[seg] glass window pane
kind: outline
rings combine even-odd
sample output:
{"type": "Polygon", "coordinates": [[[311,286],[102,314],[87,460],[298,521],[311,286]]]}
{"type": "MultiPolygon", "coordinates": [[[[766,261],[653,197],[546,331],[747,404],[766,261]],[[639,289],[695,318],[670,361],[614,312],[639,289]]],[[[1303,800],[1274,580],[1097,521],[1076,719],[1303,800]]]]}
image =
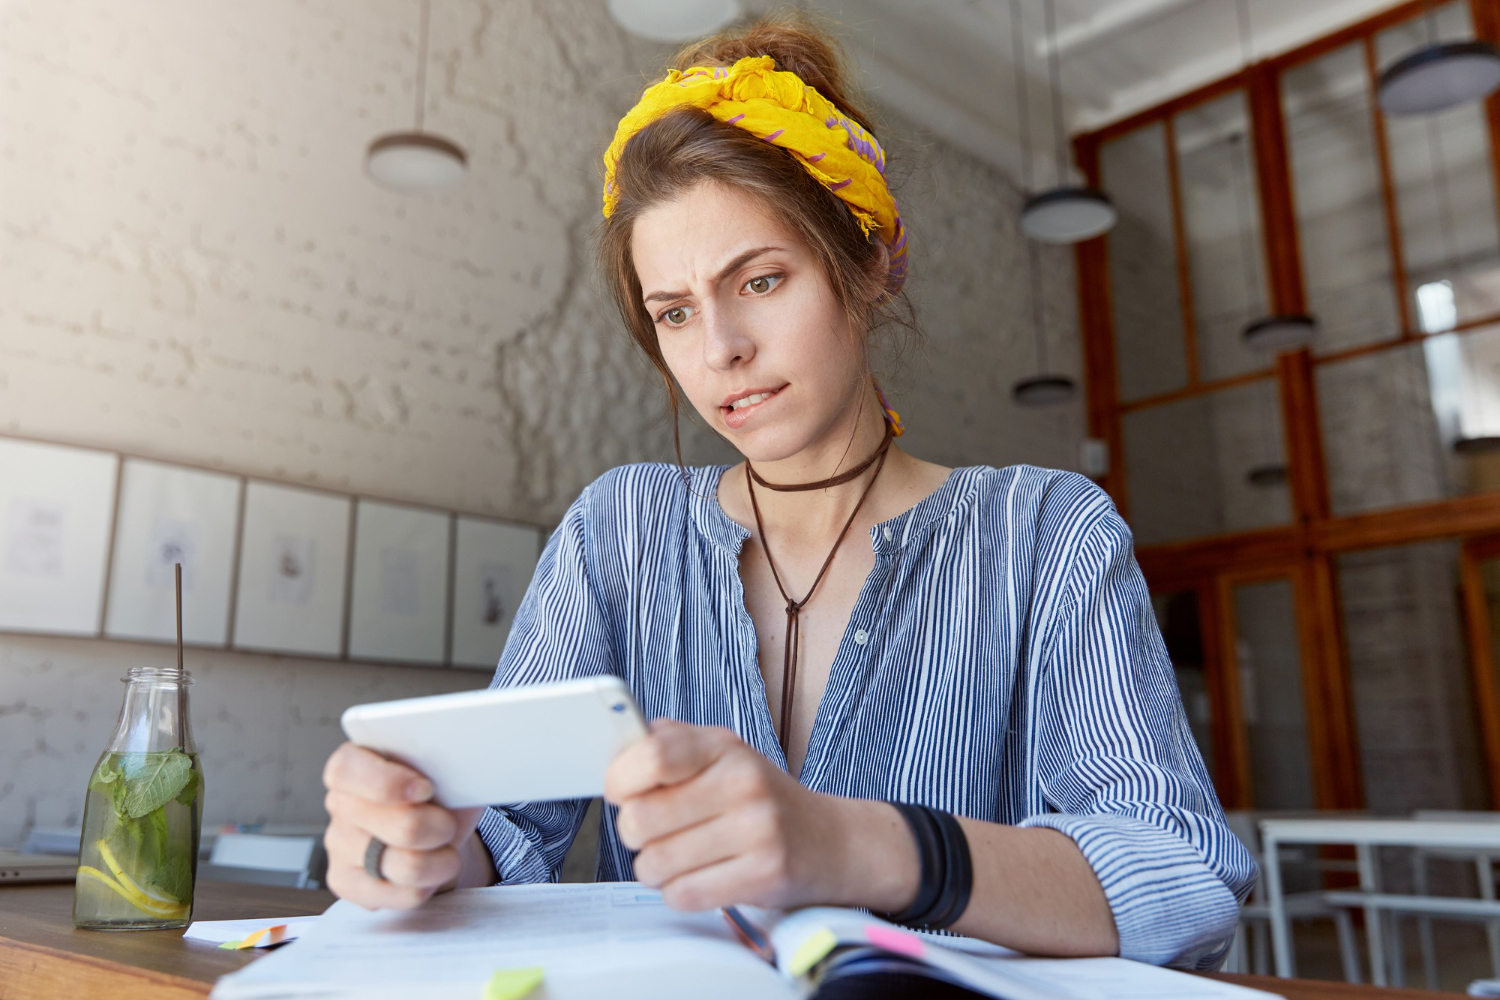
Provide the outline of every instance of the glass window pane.
{"type": "Polygon", "coordinates": [[[1249,118],[1243,93],[1238,91],[1177,115],[1174,126],[1191,287],[1191,297],[1201,377],[1209,381],[1271,367],[1266,355],[1246,347],[1240,334],[1246,324],[1267,314],[1259,202],[1249,118]]]}
{"type": "Polygon", "coordinates": [[[1380,813],[1403,814],[1416,809],[1483,809],[1487,800],[1459,601],[1458,542],[1445,541],[1338,555],[1336,561],[1345,629],[1350,683],[1367,808],[1380,813]]]}
{"type": "Polygon", "coordinates": [[[1213,714],[1206,676],[1198,599],[1194,590],[1152,594],[1152,603],[1177,680],[1184,707],[1192,733],[1210,774],[1215,774],[1213,748],[1213,714]]]}
{"type": "Polygon", "coordinates": [[[1461,334],[1438,335],[1404,346],[1318,366],[1316,378],[1331,504],[1335,516],[1500,489],[1500,450],[1485,447],[1500,444],[1500,326],[1461,334]]]}
{"type": "Polygon", "coordinates": [[[1236,631],[1236,655],[1240,678],[1241,713],[1249,746],[1253,804],[1258,809],[1313,809],[1316,803],[1309,753],[1293,585],[1287,578],[1237,586],[1233,592],[1233,609],[1236,631]]]}
{"type": "Polygon", "coordinates": [[[1181,388],[1187,383],[1187,375],[1164,125],[1156,123],[1104,144],[1100,152],[1102,182],[1119,212],[1119,221],[1107,238],[1113,318],[1121,399],[1130,401],[1181,388]]]}
{"type": "Polygon", "coordinates": [[[1139,544],[1149,545],[1283,524],[1290,520],[1289,494],[1284,478],[1284,450],[1279,397],[1275,381],[1265,379],[1125,414],[1122,422],[1131,527],[1139,544]]]}
{"type": "Polygon", "coordinates": [[[1315,349],[1320,354],[1398,336],[1400,329],[1372,115],[1372,99],[1362,43],[1353,43],[1288,71],[1280,78],[1308,308],[1320,323],[1315,349]]]}
{"type": "MultiPolygon", "coordinates": [[[[1468,102],[1437,115],[1388,116],[1386,124],[1413,322],[1424,332],[1440,332],[1460,323],[1500,314],[1500,222],[1497,216],[1489,132],[1482,102],[1468,102]]],[[[1377,35],[1378,64],[1386,66],[1429,42],[1427,19],[1417,18],[1377,35]]],[[[1443,40],[1473,38],[1467,3],[1450,3],[1436,9],[1437,34],[1443,40]]]]}

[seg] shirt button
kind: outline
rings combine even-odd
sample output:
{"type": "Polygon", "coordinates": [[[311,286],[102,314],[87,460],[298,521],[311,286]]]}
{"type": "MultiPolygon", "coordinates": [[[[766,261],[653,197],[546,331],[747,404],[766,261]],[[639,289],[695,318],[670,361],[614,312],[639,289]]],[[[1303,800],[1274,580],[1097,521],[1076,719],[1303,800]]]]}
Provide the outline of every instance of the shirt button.
{"type": "Polygon", "coordinates": [[[892,530],[889,526],[883,527],[883,535],[886,541],[890,542],[893,538],[893,534],[892,530]]]}
{"type": "Polygon", "coordinates": [[[864,646],[868,641],[869,636],[867,631],[863,629],[858,629],[853,633],[853,638],[856,643],[861,646],[864,646]]]}

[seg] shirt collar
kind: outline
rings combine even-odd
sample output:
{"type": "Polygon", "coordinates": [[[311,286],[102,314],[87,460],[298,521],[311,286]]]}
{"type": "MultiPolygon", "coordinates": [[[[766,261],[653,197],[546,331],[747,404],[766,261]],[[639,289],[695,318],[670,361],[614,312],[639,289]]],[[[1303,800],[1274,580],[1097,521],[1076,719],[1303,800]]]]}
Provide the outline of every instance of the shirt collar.
{"type": "MultiPolygon", "coordinates": [[[[939,488],[906,511],[871,528],[870,535],[876,553],[893,553],[904,547],[918,542],[940,521],[954,513],[973,498],[978,478],[973,474],[984,467],[967,467],[953,470],[939,488]]],[[[751,532],[727,516],[718,500],[717,493],[722,475],[732,466],[718,465],[691,469],[686,483],[690,515],[700,534],[709,541],[737,557],[751,532]]]]}
{"type": "Polygon", "coordinates": [[[719,465],[693,468],[685,485],[690,492],[688,500],[691,518],[702,536],[737,557],[744,543],[750,536],[749,531],[727,516],[716,497],[722,476],[731,466],[719,465]]]}

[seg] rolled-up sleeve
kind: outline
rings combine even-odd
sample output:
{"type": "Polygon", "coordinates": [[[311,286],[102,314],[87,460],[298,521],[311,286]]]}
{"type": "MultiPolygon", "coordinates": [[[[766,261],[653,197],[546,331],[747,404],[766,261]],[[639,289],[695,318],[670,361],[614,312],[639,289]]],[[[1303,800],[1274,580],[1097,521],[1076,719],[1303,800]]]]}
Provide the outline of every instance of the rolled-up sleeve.
{"type": "MultiPolygon", "coordinates": [[[[505,687],[614,673],[613,648],[602,606],[588,568],[586,521],[594,486],[589,487],[570,508],[543,551],[531,583],[518,610],[490,688],[505,687]]],[[[557,881],[564,858],[587,809],[587,799],[550,802],[517,803],[493,806],[482,815],[477,831],[492,857],[501,884],[557,881]]]]}
{"type": "Polygon", "coordinates": [[[1122,957],[1152,963],[1201,968],[1215,967],[1221,959],[1257,873],[1253,859],[1230,831],[1188,726],[1174,676],[1124,521],[1111,509],[1090,528],[1077,555],[1038,680],[1035,729],[1038,775],[1049,812],[1027,818],[1019,825],[1054,828],[1073,839],[1097,875],[1114,916],[1122,957]]]}

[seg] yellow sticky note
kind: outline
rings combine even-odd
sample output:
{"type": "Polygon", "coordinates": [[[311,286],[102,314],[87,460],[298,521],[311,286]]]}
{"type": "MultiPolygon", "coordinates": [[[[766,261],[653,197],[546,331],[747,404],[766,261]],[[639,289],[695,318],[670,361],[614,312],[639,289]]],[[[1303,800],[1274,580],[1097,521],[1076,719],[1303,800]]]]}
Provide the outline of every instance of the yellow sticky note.
{"type": "Polygon", "coordinates": [[[838,939],[830,929],[823,928],[810,935],[795,951],[787,969],[793,977],[801,977],[826,956],[838,943],[838,939]]]}
{"type": "Polygon", "coordinates": [[[519,1000],[529,994],[543,982],[545,969],[540,967],[521,968],[496,971],[486,985],[483,994],[483,1000],[519,1000]]]}

